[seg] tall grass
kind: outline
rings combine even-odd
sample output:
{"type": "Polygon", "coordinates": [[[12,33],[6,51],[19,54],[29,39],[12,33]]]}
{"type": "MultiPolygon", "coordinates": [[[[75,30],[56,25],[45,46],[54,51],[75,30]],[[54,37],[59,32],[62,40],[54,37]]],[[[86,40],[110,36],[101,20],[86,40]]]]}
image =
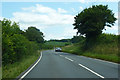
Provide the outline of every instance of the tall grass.
{"type": "Polygon", "coordinates": [[[9,78],[10,79],[15,78],[21,74],[23,72],[32,64],[38,59],[40,55],[40,51],[38,51],[38,52],[31,55],[25,56],[19,61],[12,64],[8,64],[8,65],[2,67],[2,78],[4,79],[9,78]]]}
{"type": "MultiPolygon", "coordinates": [[[[86,42],[81,42],[83,43],[79,42],[79,43],[67,46],[66,46],[62,48],[64,52],[67,52],[80,55],[86,56],[94,58],[97,58],[109,61],[116,62],[118,63],[120,59],[120,57],[117,55],[119,54],[118,51],[118,36],[117,35],[109,34],[103,34],[101,35],[97,38],[97,42],[94,43],[96,44],[92,47],[86,50],[83,50],[84,44],[86,42]]],[[[89,45],[89,46],[93,46],[91,45],[93,44],[89,45]]]]}

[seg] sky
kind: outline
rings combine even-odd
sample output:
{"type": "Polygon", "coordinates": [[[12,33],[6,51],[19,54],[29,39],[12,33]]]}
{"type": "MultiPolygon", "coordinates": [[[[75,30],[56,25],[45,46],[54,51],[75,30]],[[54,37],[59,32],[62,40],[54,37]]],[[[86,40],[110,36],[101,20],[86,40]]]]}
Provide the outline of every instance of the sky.
{"type": "MultiPolygon", "coordinates": [[[[77,30],[73,29],[75,27],[72,25],[74,22],[74,17],[84,9],[89,7],[93,5],[97,5],[101,4],[104,5],[108,5],[108,8],[112,10],[115,15],[116,18],[118,18],[118,2],[86,2],[83,0],[76,2],[6,2],[4,1],[1,3],[0,4],[2,4],[2,15],[0,15],[0,19],[6,18],[16,22],[19,22],[20,28],[21,30],[25,30],[29,27],[31,26],[35,26],[36,28],[40,29],[41,32],[43,32],[45,37],[44,38],[45,40],[56,39],[64,39],[71,38],[76,35],[77,30]]],[[[115,25],[110,28],[106,27],[106,31],[104,30],[103,32],[105,33],[118,34],[118,19],[115,23],[115,25]]]]}

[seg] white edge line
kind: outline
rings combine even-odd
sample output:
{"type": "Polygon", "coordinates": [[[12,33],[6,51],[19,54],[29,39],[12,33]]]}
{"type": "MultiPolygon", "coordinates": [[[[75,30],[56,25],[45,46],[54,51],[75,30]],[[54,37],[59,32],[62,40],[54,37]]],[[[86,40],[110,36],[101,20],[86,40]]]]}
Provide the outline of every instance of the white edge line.
{"type": "Polygon", "coordinates": [[[100,78],[104,78],[104,77],[90,69],[81,64],[77,64],[84,68],[96,75],[100,77],[100,78]]]}
{"type": "Polygon", "coordinates": [[[85,56],[77,56],[79,57],[83,57],[91,59],[100,61],[109,63],[117,65],[119,64],[117,63],[112,62],[99,59],[89,57],[85,56]]]}
{"type": "Polygon", "coordinates": [[[38,63],[41,59],[42,57],[42,53],[41,51],[41,55],[38,61],[26,72],[19,80],[21,80],[33,69],[38,63]]]}
{"type": "Polygon", "coordinates": [[[113,62],[101,60],[99,59],[94,59],[96,60],[109,63],[117,65],[119,64],[113,62]]]}
{"type": "Polygon", "coordinates": [[[73,60],[67,57],[64,57],[67,59],[73,62],[73,60]]]}

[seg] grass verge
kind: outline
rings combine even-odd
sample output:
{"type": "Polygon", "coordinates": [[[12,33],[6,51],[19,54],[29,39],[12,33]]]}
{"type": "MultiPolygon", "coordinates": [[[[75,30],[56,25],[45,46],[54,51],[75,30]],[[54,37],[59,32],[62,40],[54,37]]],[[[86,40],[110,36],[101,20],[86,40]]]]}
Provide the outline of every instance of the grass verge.
{"type": "Polygon", "coordinates": [[[83,56],[85,56],[93,58],[100,59],[113,62],[118,63],[120,59],[117,55],[109,54],[101,54],[89,53],[84,53],[83,56]]]}
{"type": "Polygon", "coordinates": [[[40,51],[36,52],[38,53],[32,55],[26,56],[21,59],[22,60],[13,64],[8,64],[7,66],[3,66],[2,69],[2,78],[15,78],[21,74],[23,72],[29,67],[38,59],[40,55],[40,51]]]}
{"type": "Polygon", "coordinates": [[[111,47],[107,45],[104,47],[100,45],[99,45],[95,47],[94,48],[94,49],[86,51],[82,51],[81,47],[82,45],[81,46],[78,42],[78,44],[69,45],[64,47],[62,47],[63,52],[66,52],[79,55],[83,56],[87,56],[88,57],[100,59],[113,62],[118,63],[119,63],[120,57],[118,57],[117,52],[118,54],[118,50],[115,49],[114,52],[110,51],[111,49],[111,47]]]}
{"type": "Polygon", "coordinates": [[[2,79],[2,67],[0,67],[0,80],[2,79]]]}

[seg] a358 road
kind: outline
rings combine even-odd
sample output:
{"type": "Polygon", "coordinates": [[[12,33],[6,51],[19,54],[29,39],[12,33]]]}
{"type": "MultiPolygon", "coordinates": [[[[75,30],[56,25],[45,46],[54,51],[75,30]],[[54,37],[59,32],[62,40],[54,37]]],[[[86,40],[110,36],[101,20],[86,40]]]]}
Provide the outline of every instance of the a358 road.
{"type": "Polygon", "coordinates": [[[34,68],[25,75],[24,78],[118,78],[118,64],[105,61],[91,58],[75,55],[67,53],[61,52],[56,52],[53,50],[47,50],[42,52],[42,55],[40,60],[36,66],[34,66],[34,68]]]}

